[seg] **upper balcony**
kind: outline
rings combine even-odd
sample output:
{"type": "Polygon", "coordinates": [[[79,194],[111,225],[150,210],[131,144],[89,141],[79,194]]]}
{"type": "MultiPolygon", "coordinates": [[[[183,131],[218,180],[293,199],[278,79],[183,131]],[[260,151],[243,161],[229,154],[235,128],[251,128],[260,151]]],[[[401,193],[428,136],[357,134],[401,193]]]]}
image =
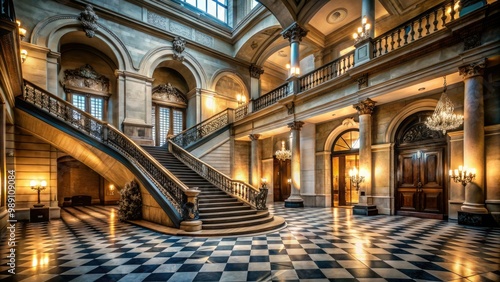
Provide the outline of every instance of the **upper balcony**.
{"type": "Polygon", "coordinates": [[[354,116],[356,112],[352,105],[368,97],[381,104],[425,94],[442,87],[442,76],[446,74],[449,85],[463,81],[458,74],[458,67],[481,58],[488,58],[490,66],[499,62],[499,6],[497,1],[472,11],[460,10],[459,1],[454,0],[442,3],[407,21],[393,29],[374,38],[368,38],[356,44],[356,50],[344,55],[325,65],[301,76],[291,76],[284,84],[241,107],[235,109],[235,130],[236,138],[242,138],[252,133],[271,135],[289,131],[286,124],[294,120],[317,123],[341,117],[354,116]],[[425,93],[416,90],[425,87],[425,93]]]}

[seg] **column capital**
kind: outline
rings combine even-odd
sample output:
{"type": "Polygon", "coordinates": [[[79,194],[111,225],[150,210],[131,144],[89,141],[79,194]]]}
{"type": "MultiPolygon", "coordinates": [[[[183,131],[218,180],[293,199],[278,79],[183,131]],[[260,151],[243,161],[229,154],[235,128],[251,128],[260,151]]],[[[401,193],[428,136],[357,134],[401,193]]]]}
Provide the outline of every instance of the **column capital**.
{"type": "Polygon", "coordinates": [[[459,74],[464,78],[462,79],[467,79],[476,76],[481,76],[484,74],[484,70],[486,67],[486,59],[482,59],[482,60],[475,62],[469,64],[464,66],[459,67],[459,74]]]}
{"type": "Polygon", "coordinates": [[[371,115],[375,106],[376,102],[372,100],[369,98],[367,98],[367,99],[358,103],[353,105],[353,107],[357,110],[359,115],[362,115],[367,114],[371,115]]]}
{"type": "Polygon", "coordinates": [[[303,125],[304,125],[304,122],[300,121],[294,121],[292,122],[288,124],[287,124],[289,128],[291,128],[293,130],[300,130],[303,125]]]}
{"type": "Polygon", "coordinates": [[[308,31],[303,28],[296,22],[293,23],[293,24],[288,27],[284,30],[283,30],[282,34],[284,38],[289,40],[290,43],[295,42],[300,42],[304,36],[305,37],[307,35],[308,31]]]}
{"type": "Polygon", "coordinates": [[[259,134],[251,134],[247,136],[253,141],[257,141],[259,139],[261,135],[259,134]]]}
{"type": "Polygon", "coordinates": [[[260,75],[264,73],[264,71],[261,67],[254,64],[251,64],[249,68],[250,76],[254,78],[260,79],[260,75]]]}

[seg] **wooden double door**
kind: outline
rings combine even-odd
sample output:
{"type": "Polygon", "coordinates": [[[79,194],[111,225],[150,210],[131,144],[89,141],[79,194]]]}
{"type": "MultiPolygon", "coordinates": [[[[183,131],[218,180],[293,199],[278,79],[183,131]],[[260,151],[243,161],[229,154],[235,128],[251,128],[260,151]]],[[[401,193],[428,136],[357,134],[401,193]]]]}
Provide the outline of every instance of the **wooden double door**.
{"type": "Polygon", "coordinates": [[[291,160],[280,161],[274,157],[273,172],[273,177],[274,181],[273,186],[274,187],[273,192],[274,197],[273,198],[274,202],[280,202],[285,200],[289,198],[291,193],[291,185],[289,181],[291,177],[291,160]]]}
{"type": "Polygon", "coordinates": [[[411,148],[405,149],[401,148],[398,153],[396,196],[396,213],[400,215],[408,215],[420,217],[441,219],[445,219],[447,195],[445,184],[444,164],[445,160],[445,147],[433,146],[427,146],[419,148],[411,148]]]}

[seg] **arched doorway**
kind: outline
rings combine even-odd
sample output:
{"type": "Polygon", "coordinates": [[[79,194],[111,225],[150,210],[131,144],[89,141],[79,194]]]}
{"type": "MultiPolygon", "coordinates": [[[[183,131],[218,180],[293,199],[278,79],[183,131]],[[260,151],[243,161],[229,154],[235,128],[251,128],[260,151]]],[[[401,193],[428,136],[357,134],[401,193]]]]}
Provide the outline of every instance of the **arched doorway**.
{"type": "Polygon", "coordinates": [[[420,217],[442,219],[447,218],[446,204],[448,196],[445,180],[446,146],[446,135],[439,131],[430,130],[423,122],[433,113],[432,112],[418,112],[406,118],[400,125],[396,133],[396,140],[395,152],[396,160],[395,173],[396,177],[395,190],[395,198],[396,214],[420,217]]]}
{"type": "Polygon", "coordinates": [[[339,135],[334,142],[331,150],[332,178],[332,206],[350,206],[359,203],[359,190],[358,192],[350,180],[349,175],[349,170],[355,167],[359,169],[359,133],[358,129],[350,129],[339,135]]]}

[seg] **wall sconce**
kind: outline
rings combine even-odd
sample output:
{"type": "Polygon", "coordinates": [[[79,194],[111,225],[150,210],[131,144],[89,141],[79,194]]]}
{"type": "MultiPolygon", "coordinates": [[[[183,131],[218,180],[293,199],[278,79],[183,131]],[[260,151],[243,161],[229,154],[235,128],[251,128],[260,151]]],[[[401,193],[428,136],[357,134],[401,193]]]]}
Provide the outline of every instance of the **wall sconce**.
{"type": "Polygon", "coordinates": [[[27,58],[28,53],[27,50],[23,49],[21,49],[20,54],[21,60],[23,64],[27,58]]]}
{"type": "Polygon", "coordinates": [[[26,35],[27,30],[25,28],[21,27],[21,23],[18,19],[16,22],[18,26],[18,29],[21,40],[23,40],[26,35]]]}
{"type": "Polygon", "coordinates": [[[300,75],[300,67],[290,67],[292,66],[288,63],[287,62],[286,67],[289,71],[290,76],[296,76],[300,75]]]}
{"type": "Polygon", "coordinates": [[[356,43],[365,39],[369,37],[369,32],[371,27],[370,23],[367,22],[367,19],[365,15],[362,19],[362,26],[360,27],[358,27],[357,32],[353,34],[353,38],[354,38],[356,43]]]}
{"type": "Polygon", "coordinates": [[[43,180],[39,182],[36,180],[32,180],[31,179],[30,184],[32,190],[36,190],[38,194],[38,200],[37,204],[32,205],[36,208],[40,208],[44,206],[44,204],[41,204],[40,201],[40,192],[46,189],[47,183],[45,180],[43,180]]]}
{"type": "Polygon", "coordinates": [[[454,182],[459,183],[461,183],[464,187],[475,178],[476,173],[476,169],[472,168],[468,168],[464,166],[459,166],[459,168],[454,170],[454,171],[450,169],[449,174],[450,178],[454,180],[454,182]]]}
{"type": "Polygon", "coordinates": [[[236,99],[237,97],[238,106],[242,106],[241,105],[246,103],[246,97],[245,95],[237,94],[236,99]]]}
{"type": "Polygon", "coordinates": [[[266,189],[267,187],[267,178],[261,178],[261,182],[262,188],[266,189]]]}
{"type": "Polygon", "coordinates": [[[111,184],[110,183],[109,188],[110,195],[114,195],[115,188],[113,184],[111,184]]]}
{"type": "Polygon", "coordinates": [[[355,166],[354,168],[349,170],[349,174],[351,182],[355,185],[357,192],[359,189],[359,184],[364,181],[364,179],[365,177],[360,175],[358,170],[355,166]]]}

